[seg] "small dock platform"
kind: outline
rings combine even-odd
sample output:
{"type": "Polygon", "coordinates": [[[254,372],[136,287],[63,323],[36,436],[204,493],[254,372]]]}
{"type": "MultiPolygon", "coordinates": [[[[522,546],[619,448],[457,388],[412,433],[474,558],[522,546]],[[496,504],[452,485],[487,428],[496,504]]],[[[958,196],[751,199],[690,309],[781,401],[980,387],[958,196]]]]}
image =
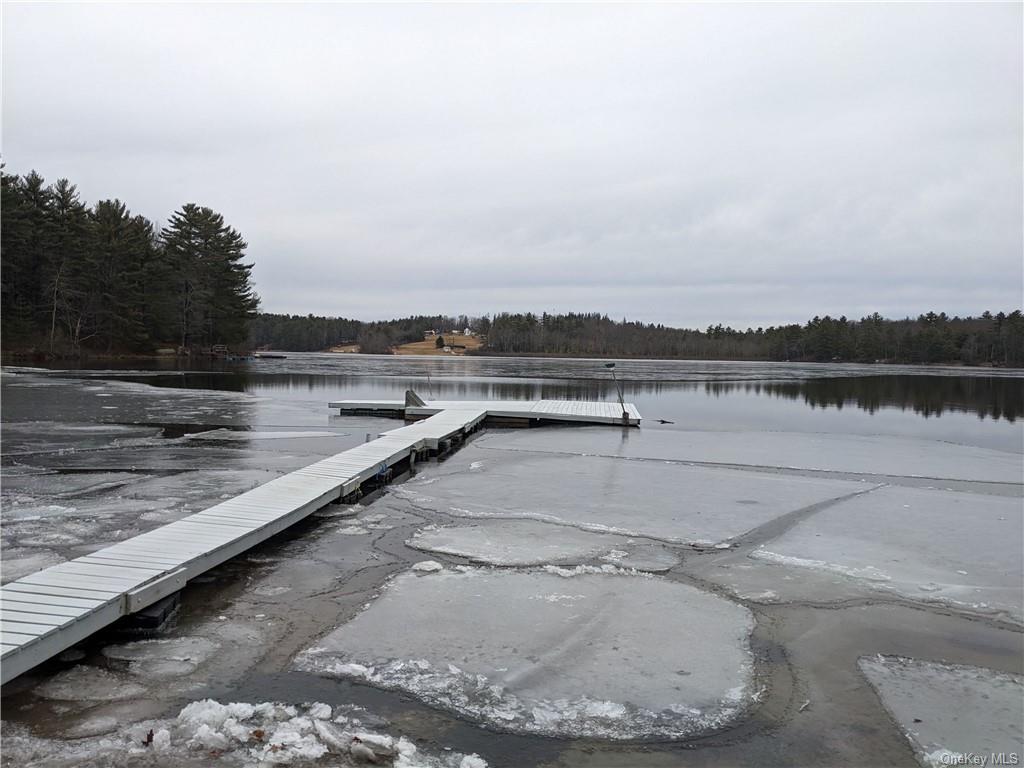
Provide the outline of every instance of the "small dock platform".
{"type": "Polygon", "coordinates": [[[541,400],[537,401],[435,401],[407,404],[403,401],[344,401],[328,403],[344,415],[367,414],[400,416],[413,423],[382,433],[378,438],[312,464],[193,515],[78,558],[29,575],[0,587],[0,681],[4,684],[122,618],[134,614],[180,591],[188,581],[274,536],[328,504],[359,497],[365,488],[375,488],[414,466],[416,461],[451,450],[488,422],[533,424],[566,423],[638,426],[641,418],[634,404],[541,400]]]}

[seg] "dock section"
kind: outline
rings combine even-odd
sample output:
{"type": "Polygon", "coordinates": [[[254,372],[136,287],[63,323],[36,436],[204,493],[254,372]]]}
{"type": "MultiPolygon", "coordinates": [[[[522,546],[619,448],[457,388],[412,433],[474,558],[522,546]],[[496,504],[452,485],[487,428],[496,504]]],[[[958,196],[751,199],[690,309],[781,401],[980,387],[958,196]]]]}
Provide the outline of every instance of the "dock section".
{"type": "Polygon", "coordinates": [[[36,572],[0,587],[0,680],[4,684],[107,626],[180,591],[188,581],[281,532],[329,503],[358,498],[364,487],[380,487],[397,472],[412,468],[417,459],[442,453],[461,443],[490,419],[537,424],[560,422],[637,426],[641,418],[634,405],[614,403],[542,400],[495,402],[465,401],[434,401],[407,406],[404,401],[342,401],[328,404],[343,414],[367,413],[400,416],[413,423],[383,433],[376,439],[317,462],[185,518],[79,558],[36,572]]]}
{"type": "Polygon", "coordinates": [[[579,423],[638,426],[642,418],[634,404],[602,401],[568,401],[547,399],[532,401],[428,401],[421,405],[407,405],[405,401],[395,400],[362,401],[358,400],[344,400],[329,403],[329,407],[338,409],[341,415],[352,415],[403,416],[409,421],[448,411],[485,411],[485,418],[519,420],[543,423],[548,422],[575,422],[579,423]]]}

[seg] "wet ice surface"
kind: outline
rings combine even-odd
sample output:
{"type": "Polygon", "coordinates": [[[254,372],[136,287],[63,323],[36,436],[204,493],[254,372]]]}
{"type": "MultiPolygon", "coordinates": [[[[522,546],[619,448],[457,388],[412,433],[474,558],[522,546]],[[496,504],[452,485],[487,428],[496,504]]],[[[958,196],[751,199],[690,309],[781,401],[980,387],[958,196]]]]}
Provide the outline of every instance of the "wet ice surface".
{"type": "Polygon", "coordinates": [[[419,749],[408,739],[374,726],[378,719],[360,707],[332,707],[320,702],[298,706],[273,702],[256,703],[236,702],[225,704],[208,698],[187,704],[174,718],[141,721],[115,728],[116,719],[100,717],[82,724],[71,741],[36,738],[21,728],[4,728],[4,762],[24,768],[61,768],[96,764],[111,768],[145,765],[152,766],[203,766],[212,764],[245,766],[304,765],[343,766],[386,764],[401,768],[487,768],[487,762],[475,754],[467,755],[452,751],[432,754],[419,749]]]}
{"type": "Polygon", "coordinates": [[[597,559],[625,568],[656,572],[668,571],[681,561],[678,554],[659,544],[612,534],[595,534],[568,526],[524,520],[484,520],[471,525],[431,526],[421,529],[406,543],[415,549],[463,557],[476,562],[499,566],[526,566],[546,564],[575,564],[597,559]]]}
{"type": "Polygon", "coordinates": [[[4,421],[4,455],[17,458],[41,453],[63,455],[71,453],[134,444],[141,440],[158,436],[161,430],[151,427],[120,424],[105,424],[46,421],[4,421]]]}
{"type": "Polygon", "coordinates": [[[766,543],[751,554],[753,558],[788,568],[822,570],[918,600],[942,601],[975,609],[1003,612],[1018,622],[1024,621],[1024,554],[1018,544],[1024,539],[1024,512],[1020,499],[969,493],[894,487],[888,486],[840,503],[803,520],[780,537],[766,543]]]}
{"type": "Polygon", "coordinates": [[[629,539],[621,549],[614,549],[600,558],[605,561],[626,569],[633,569],[658,573],[670,570],[680,562],[681,558],[678,553],[658,544],[639,542],[629,539]]]}
{"type": "Polygon", "coordinates": [[[252,412],[258,404],[258,398],[242,392],[184,389],[151,386],[144,383],[109,379],[83,380],[75,377],[82,374],[72,373],[67,377],[29,373],[11,373],[6,368],[3,378],[5,412],[16,414],[45,414],[45,420],[53,422],[89,422],[108,430],[104,422],[124,425],[175,421],[200,423],[251,424],[252,412]]]}
{"type": "Polygon", "coordinates": [[[1003,754],[1005,766],[1013,753],[1019,761],[1024,751],[1024,678],[981,668],[878,655],[861,658],[858,665],[880,697],[884,706],[907,735],[919,759],[926,766],[935,767],[972,763],[956,761],[966,755],[986,756],[993,765],[992,755],[1003,754]]]}
{"type": "Polygon", "coordinates": [[[0,581],[4,583],[18,579],[48,567],[64,562],[64,558],[47,549],[11,548],[4,552],[0,565],[0,581]]]}
{"type": "MultiPolygon", "coordinates": [[[[695,467],[663,462],[630,462],[604,457],[507,452],[500,453],[500,461],[490,461],[486,470],[443,473],[432,483],[412,483],[394,493],[421,508],[463,517],[536,519],[571,525],[589,531],[653,537],[669,542],[710,545],[735,537],[787,513],[865,489],[862,483],[839,480],[780,476],[709,467],[695,467]]],[[[472,458],[483,456],[493,459],[494,453],[473,445],[461,452],[472,458]]],[[[546,433],[555,440],[558,430],[546,433]]]]}
{"type": "Polygon", "coordinates": [[[363,680],[379,686],[407,691],[428,702],[501,729],[558,736],[581,735],[618,739],[683,736],[731,721],[750,703],[752,695],[752,661],[747,639],[754,622],[746,608],[689,586],[648,576],[629,575],[607,565],[604,572],[595,568],[508,572],[473,568],[398,575],[369,607],[298,658],[297,665],[305,670],[363,680]]]}
{"type": "Polygon", "coordinates": [[[175,638],[151,639],[105,647],[101,653],[114,665],[122,665],[129,673],[147,680],[164,677],[175,677],[190,673],[206,660],[210,654],[219,649],[220,644],[204,637],[179,637],[175,638]]]}
{"type": "Polygon", "coordinates": [[[488,522],[479,524],[423,529],[407,542],[409,546],[426,551],[462,556],[475,561],[496,565],[519,566],[566,562],[581,562],[625,546],[626,539],[619,536],[595,534],[567,527],[522,520],[488,522]]]}
{"type": "Polygon", "coordinates": [[[137,697],[146,692],[144,687],[128,677],[99,667],[79,665],[64,671],[51,678],[36,689],[36,694],[44,698],[66,701],[112,701],[137,697]]]}
{"type": "Polygon", "coordinates": [[[336,437],[337,433],[321,431],[290,431],[286,430],[274,431],[241,431],[222,429],[216,429],[187,435],[187,439],[200,440],[279,440],[284,439],[336,437]]]}
{"type": "Polygon", "coordinates": [[[604,428],[587,427],[541,433],[529,431],[485,435],[480,444],[489,448],[531,451],[537,450],[581,454],[604,454],[625,457],[792,468],[858,473],[1018,483],[1022,482],[1022,457],[1018,453],[912,438],[813,433],[665,430],[638,430],[621,437],[604,428]]]}

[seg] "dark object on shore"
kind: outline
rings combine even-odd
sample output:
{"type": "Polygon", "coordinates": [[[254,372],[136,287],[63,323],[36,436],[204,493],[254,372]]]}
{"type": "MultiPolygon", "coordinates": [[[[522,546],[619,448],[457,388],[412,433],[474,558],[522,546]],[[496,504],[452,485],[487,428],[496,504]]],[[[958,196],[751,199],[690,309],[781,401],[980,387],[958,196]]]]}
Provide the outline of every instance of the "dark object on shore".
{"type": "Polygon", "coordinates": [[[258,352],[253,354],[256,359],[287,359],[287,356],[283,354],[273,353],[264,353],[258,352]]]}

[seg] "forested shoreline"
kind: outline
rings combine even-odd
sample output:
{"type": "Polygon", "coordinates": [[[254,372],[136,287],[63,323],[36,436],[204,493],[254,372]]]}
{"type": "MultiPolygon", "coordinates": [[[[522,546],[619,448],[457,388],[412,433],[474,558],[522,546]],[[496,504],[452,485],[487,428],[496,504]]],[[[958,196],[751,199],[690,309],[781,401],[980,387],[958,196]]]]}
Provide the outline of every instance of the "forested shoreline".
{"type": "Polygon", "coordinates": [[[120,199],[106,199],[89,206],[82,201],[74,184],[63,178],[49,185],[34,171],[24,176],[3,174],[0,249],[2,260],[2,338],[5,351],[22,351],[54,356],[93,354],[151,354],[161,349],[183,354],[202,353],[218,345],[237,347],[248,345],[249,323],[260,303],[250,279],[252,265],[244,262],[247,245],[240,233],[225,223],[223,216],[206,207],[185,203],[160,230],[146,217],[132,213],[120,199]]]}
{"type": "Polygon", "coordinates": [[[87,206],[67,178],[48,184],[34,171],[24,176],[2,174],[2,301],[2,351],[50,356],[204,354],[224,347],[239,353],[253,348],[320,352],[343,344],[364,353],[390,354],[397,346],[422,340],[426,332],[472,331],[485,340],[477,354],[713,360],[830,361],[951,364],[1024,367],[1024,323],[1020,309],[960,318],[932,312],[914,318],[886,319],[876,313],[858,320],[817,316],[804,323],[741,330],[719,325],[700,330],[615,320],[598,313],[500,313],[493,316],[422,315],[372,322],[336,317],[259,313],[243,236],[212,209],[189,203],[176,210],[162,229],[114,198],[87,206]]]}
{"type": "Polygon", "coordinates": [[[363,352],[386,353],[396,346],[421,339],[427,330],[471,329],[487,339],[479,354],[712,360],[829,361],[984,365],[1024,367],[1024,322],[1020,309],[964,318],[931,312],[912,319],[888,320],[877,314],[854,321],[845,318],[815,317],[806,323],[741,330],[719,325],[702,330],[672,328],[664,325],[612,320],[604,314],[498,314],[493,317],[413,317],[388,322],[362,323],[356,320],[310,316],[260,314],[253,323],[252,345],[297,351],[321,351],[337,344],[358,344],[363,352]]]}

